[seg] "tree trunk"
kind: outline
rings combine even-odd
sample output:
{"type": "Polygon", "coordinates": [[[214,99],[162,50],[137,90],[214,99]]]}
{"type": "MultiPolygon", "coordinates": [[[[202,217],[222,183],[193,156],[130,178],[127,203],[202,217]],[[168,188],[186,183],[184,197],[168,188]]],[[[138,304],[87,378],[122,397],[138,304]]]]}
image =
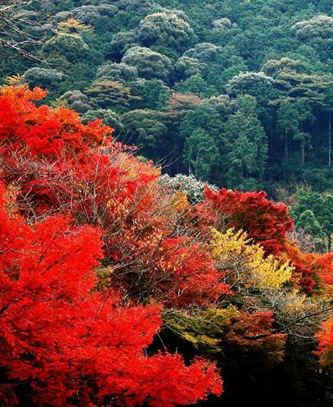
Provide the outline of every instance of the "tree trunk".
{"type": "Polygon", "coordinates": [[[287,178],[287,172],[288,154],[288,141],[287,132],[285,128],[284,133],[284,181],[286,184],[287,178]]]}
{"type": "Polygon", "coordinates": [[[305,163],[305,146],[303,142],[301,145],[301,162],[303,166],[305,163]]]}
{"type": "Polygon", "coordinates": [[[329,152],[329,164],[328,164],[330,169],[331,169],[332,161],[332,142],[331,138],[332,128],[332,115],[330,110],[329,115],[328,133],[329,152]]]}
{"type": "Polygon", "coordinates": [[[328,252],[331,252],[332,248],[332,234],[329,233],[328,236],[328,252]]]}
{"type": "MultiPolygon", "coordinates": [[[[301,164],[304,165],[305,163],[305,141],[301,141],[301,164]]],[[[303,132],[303,124],[301,121],[300,126],[300,130],[302,134],[303,132]]]]}
{"type": "Polygon", "coordinates": [[[320,120],[320,109],[318,105],[316,108],[316,118],[315,131],[316,133],[314,142],[315,148],[315,155],[317,161],[318,159],[319,153],[320,135],[320,130],[319,126],[320,120]]]}
{"type": "Polygon", "coordinates": [[[195,171],[195,176],[198,177],[198,171],[199,155],[199,150],[197,150],[196,158],[195,171]]]}
{"type": "Polygon", "coordinates": [[[274,149],[273,143],[274,125],[275,117],[275,113],[273,109],[272,116],[270,126],[269,138],[269,142],[270,154],[274,153],[273,152],[273,147],[274,149]]]}

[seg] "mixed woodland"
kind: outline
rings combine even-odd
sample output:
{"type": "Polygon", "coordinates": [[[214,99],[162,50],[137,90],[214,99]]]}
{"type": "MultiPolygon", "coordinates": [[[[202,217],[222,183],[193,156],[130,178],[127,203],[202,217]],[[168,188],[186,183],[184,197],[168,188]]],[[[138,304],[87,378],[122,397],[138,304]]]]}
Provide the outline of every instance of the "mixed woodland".
{"type": "Polygon", "coordinates": [[[0,405],[6,407],[107,407],[248,406],[329,407],[333,405],[333,129],[333,0],[64,0],[0,1],[0,405]]]}

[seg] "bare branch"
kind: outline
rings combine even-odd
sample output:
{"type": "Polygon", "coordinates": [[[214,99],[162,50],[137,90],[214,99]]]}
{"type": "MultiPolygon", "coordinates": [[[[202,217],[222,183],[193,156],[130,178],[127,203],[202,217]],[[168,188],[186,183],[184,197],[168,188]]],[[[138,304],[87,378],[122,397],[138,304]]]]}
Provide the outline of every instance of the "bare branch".
{"type": "Polygon", "coordinates": [[[42,28],[49,16],[44,12],[51,7],[52,2],[48,0],[0,0],[0,53],[15,53],[38,62],[45,62],[39,48],[41,46],[44,35],[42,28]]]}

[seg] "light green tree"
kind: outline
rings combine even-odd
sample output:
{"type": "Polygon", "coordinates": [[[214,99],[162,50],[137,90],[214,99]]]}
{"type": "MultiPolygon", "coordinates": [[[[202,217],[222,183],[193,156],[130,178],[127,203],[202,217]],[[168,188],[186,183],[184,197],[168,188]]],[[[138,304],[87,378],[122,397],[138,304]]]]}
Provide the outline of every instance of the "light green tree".
{"type": "Polygon", "coordinates": [[[137,69],[139,76],[146,79],[152,79],[154,78],[161,79],[167,82],[169,77],[172,71],[172,65],[170,59],[166,56],[152,50],[148,48],[136,46],[131,48],[127,50],[121,62],[134,67],[137,69]]]}
{"type": "Polygon", "coordinates": [[[140,22],[137,35],[140,42],[145,46],[160,45],[170,47],[179,51],[189,46],[194,38],[194,32],[189,23],[187,16],[173,10],[166,10],[149,15],[140,22]]]}

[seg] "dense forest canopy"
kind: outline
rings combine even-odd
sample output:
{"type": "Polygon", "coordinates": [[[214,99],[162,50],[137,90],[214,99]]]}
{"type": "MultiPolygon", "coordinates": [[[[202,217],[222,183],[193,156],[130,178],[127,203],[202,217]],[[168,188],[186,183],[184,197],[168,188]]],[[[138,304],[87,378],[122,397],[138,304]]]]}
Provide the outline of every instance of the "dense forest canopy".
{"type": "Polygon", "coordinates": [[[171,407],[187,405],[239,407],[250,406],[331,407],[333,400],[333,134],[333,0],[59,0],[4,0],[0,2],[0,310],[0,406],[11,407],[171,407]]]}

